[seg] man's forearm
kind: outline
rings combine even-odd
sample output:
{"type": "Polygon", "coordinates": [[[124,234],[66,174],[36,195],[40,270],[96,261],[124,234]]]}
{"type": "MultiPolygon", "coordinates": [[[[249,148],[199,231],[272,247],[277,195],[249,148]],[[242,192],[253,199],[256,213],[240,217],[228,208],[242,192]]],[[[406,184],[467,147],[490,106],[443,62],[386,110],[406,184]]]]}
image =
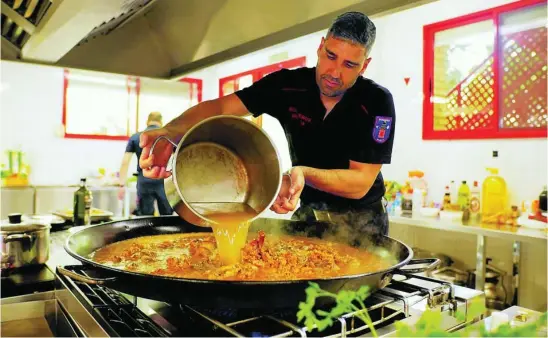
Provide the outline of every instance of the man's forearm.
{"type": "Polygon", "coordinates": [[[125,185],[127,180],[127,170],[128,172],[129,163],[122,163],[119,173],[119,182],[121,185],[125,185]]]}
{"type": "Polygon", "coordinates": [[[132,158],[133,153],[129,152],[126,151],[124,154],[121,165],[119,173],[119,182],[122,186],[126,184],[128,168],[131,161],[131,156],[132,158]]]}
{"type": "Polygon", "coordinates": [[[168,131],[168,135],[176,142],[180,141],[177,138],[184,134],[196,124],[203,120],[218,114],[219,106],[218,101],[214,100],[210,101],[204,101],[190,108],[164,126],[168,131]]]}
{"type": "Polygon", "coordinates": [[[202,102],[190,108],[174,119],[165,126],[171,139],[178,142],[178,138],[183,135],[195,125],[205,119],[218,115],[228,115],[245,116],[249,114],[249,113],[241,101],[233,93],[231,95],[212,100],[202,102]]]}
{"type": "Polygon", "coordinates": [[[332,169],[328,170],[324,169],[319,169],[308,167],[299,167],[303,172],[306,184],[316,189],[339,196],[352,199],[358,199],[364,196],[369,190],[377,177],[370,174],[356,170],[346,169],[332,169]]]}

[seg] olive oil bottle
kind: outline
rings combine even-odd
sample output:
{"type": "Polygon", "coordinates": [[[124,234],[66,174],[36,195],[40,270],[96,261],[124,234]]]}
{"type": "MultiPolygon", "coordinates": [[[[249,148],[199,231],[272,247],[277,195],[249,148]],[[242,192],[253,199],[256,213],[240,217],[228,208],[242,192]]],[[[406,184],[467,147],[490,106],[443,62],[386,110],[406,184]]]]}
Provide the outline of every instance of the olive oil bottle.
{"type": "Polygon", "coordinates": [[[86,178],[82,178],[80,181],[80,187],[74,194],[73,226],[78,226],[87,225],[91,224],[91,213],[92,195],[91,191],[87,188],[86,183],[86,178]]]}

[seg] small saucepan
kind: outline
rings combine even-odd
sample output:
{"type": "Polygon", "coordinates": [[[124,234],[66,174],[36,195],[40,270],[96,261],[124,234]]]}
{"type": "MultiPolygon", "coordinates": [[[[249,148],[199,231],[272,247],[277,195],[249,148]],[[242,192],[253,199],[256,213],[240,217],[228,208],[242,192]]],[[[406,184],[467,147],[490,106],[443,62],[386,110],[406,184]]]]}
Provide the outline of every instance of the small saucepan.
{"type": "Polygon", "coordinates": [[[18,268],[25,266],[44,264],[49,259],[50,225],[45,223],[21,221],[21,215],[9,215],[9,222],[2,221],[0,224],[1,265],[0,266],[2,270],[18,268]]]}

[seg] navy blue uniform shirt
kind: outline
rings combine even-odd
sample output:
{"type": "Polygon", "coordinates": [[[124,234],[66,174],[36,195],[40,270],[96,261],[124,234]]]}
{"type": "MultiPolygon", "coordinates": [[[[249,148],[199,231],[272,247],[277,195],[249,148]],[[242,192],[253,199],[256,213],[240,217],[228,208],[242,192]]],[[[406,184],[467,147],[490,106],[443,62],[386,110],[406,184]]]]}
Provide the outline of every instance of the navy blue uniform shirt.
{"type": "MultiPolygon", "coordinates": [[[[279,121],[287,137],[293,166],[305,166],[322,169],[348,169],[350,160],[372,164],[390,164],[394,138],[395,124],[395,111],[392,95],[387,89],[370,80],[360,76],[352,87],[348,89],[326,118],[326,110],[320,98],[320,92],[315,79],[315,68],[300,68],[292,70],[282,70],[269,74],[252,85],[236,92],[238,96],[249,111],[256,117],[264,113],[272,116],[279,121]]],[[[383,177],[380,172],[372,187],[364,197],[358,200],[341,197],[306,186],[301,194],[301,201],[304,205],[320,203],[328,205],[328,209],[350,209],[354,210],[367,209],[370,205],[380,202],[385,192],[383,177]]]]}

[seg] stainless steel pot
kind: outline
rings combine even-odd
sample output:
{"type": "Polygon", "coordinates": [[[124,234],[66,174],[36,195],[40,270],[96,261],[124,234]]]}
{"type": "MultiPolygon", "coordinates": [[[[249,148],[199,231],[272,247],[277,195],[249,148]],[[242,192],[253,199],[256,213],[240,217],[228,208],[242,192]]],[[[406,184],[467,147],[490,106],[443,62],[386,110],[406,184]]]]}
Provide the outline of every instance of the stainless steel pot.
{"type": "Polygon", "coordinates": [[[208,215],[223,213],[239,213],[249,208],[253,209],[258,215],[249,219],[250,221],[260,216],[262,212],[269,208],[275,200],[280,189],[283,175],[279,153],[269,136],[255,124],[244,118],[233,116],[215,116],[199,123],[189,130],[177,145],[165,137],[158,138],[152,146],[151,153],[159,140],[166,139],[176,148],[170,162],[172,176],[164,180],[165,191],[171,207],[187,222],[200,226],[209,226],[215,223],[208,215]]]}
{"type": "Polygon", "coordinates": [[[6,269],[19,268],[25,266],[43,264],[49,259],[50,224],[30,223],[1,223],[0,228],[1,258],[1,269],[6,269]]]}

